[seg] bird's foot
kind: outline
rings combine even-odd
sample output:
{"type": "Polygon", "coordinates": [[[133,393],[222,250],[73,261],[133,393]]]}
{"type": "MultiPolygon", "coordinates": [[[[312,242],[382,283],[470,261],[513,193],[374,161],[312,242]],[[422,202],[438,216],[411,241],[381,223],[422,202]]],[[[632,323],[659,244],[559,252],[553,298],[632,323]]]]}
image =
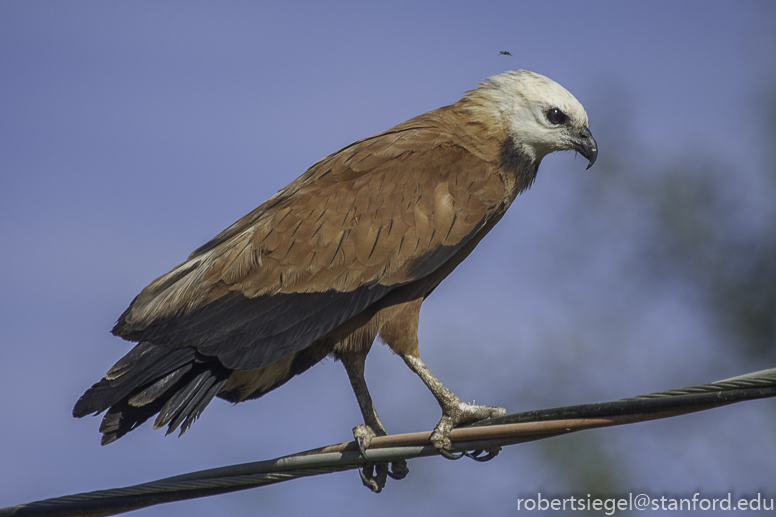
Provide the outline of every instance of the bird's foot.
{"type": "MultiPolygon", "coordinates": [[[[405,460],[393,461],[389,470],[387,463],[380,463],[376,464],[368,463],[358,470],[363,484],[375,493],[380,493],[384,487],[388,477],[397,480],[401,480],[408,474],[409,470],[405,460]]],[[[369,426],[365,425],[359,425],[353,429],[353,434],[361,455],[367,460],[366,450],[371,443],[371,440],[377,436],[385,436],[387,434],[383,429],[378,429],[379,435],[369,426]]]]}
{"type": "MultiPolygon", "coordinates": [[[[366,459],[366,449],[371,445],[371,440],[377,436],[374,430],[370,427],[366,425],[360,425],[353,428],[353,434],[361,454],[366,459]]],[[[382,432],[381,435],[385,435],[382,432]]]]}
{"type": "Polygon", "coordinates": [[[505,408],[471,404],[463,402],[455,396],[454,399],[445,404],[443,410],[443,416],[432,432],[430,440],[440,454],[449,459],[457,459],[461,457],[450,452],[452,447],[449,437],[450,433],[455,426],[465,423],[482,420],[488,418],[507,415],[505,408]]]}

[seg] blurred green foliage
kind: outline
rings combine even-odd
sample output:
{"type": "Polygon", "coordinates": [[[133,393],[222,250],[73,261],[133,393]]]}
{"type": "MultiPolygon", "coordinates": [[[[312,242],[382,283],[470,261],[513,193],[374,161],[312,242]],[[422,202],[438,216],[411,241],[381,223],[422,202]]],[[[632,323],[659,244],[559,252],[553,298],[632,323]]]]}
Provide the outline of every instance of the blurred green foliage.
{"type": "Polygon", "coordinates": [[[771,107],[762,131],[763,139],[761,156],[747,162],[759,164],[752,170],[743,170],[740,164],[721,165],[710,163],[709,157],[694,160],[689,164],[674,167],[662,174],[654,193],[652,219],[652,244],[661,251],[658,258],[679,277],[694,286],[698,293],[701,304],[724,337],[752,359],[772,360],[776,353],[776,162],[773,151],[776,147],[776,97],[768,103],[771,107]]]}

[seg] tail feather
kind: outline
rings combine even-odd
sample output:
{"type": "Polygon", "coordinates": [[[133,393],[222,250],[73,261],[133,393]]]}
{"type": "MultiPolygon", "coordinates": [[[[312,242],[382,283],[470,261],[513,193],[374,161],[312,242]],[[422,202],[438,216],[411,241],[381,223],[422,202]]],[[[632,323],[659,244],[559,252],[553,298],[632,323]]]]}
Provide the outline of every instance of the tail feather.
{"type": "Polygon", "coordinates": [[[191,425],[196,420],[200,417],[205,408],[221,389],[228,379],[224,379],[217,382],[203,395],[198,403],[188,415],[186,419],[181,426],[181,434],[185,432],[191,425]]]}
{"type": "Polygon", "coordinates": [[[192,364],[188,364],[170,373],[150,386],[128,400],[129,404],[136,407],[147,405],[157,399],[176,383],[180,378],[192,368],[192,364]]]}
{"type": "Polygon", "coordinates": [[[180,427],[182,435],[198,417],[224,384],[232,372],[216,360],[199,354],[192,348],[173,349],[141,343],[112,367],[103,379],[86,391],[76,404],[73,411],[74,417],[82,417],[89,414],[97,414],[107,410],[100,427],[103,445],[113,442],[158,413],[154,428],[168,426],[167,435],[180,427]]]}
{"type": "Polygon", "coordinates": [[[128,396],[140,386],[145,386],[179,368],[193,362],[196,352],[192,349],[172,349],[154,346],[144,343],[139,343],[110,369],[103,379],[87,390],[77,402],[73,410],[73,415],[78,418],[91,414],[98,414],[116,404],[128,396]]]}
{"type": "Polygon", "coordinates": [[[101,444],[106,445],[115,441],[143,423],[155,414],[161,407],[164,401],[158,400],[151,404],[138,408],[131,406],[124,400],[110,407],[103,418],[99,430],[103,434],[101,444]]]}
{"type": "MultiPolygon", "coordinates": [[[[175,430],[193,410],[207,393],[215,381],[215,379],[207,370],[198,375],[183,388],[170,397],[161,409],[153,427],[157,429],[169,424],[168,434],[175,430]]],[[[185,431],[182,429],[181,434],[185,431]]]]}
{"type": "Polygon", "coordinates": [[[170,434],[180,425],[180,436],[184,433],[199,416],[226,381],[226,379],[217,381],[215,377],[211,376],[201,382],[196,391],[187,397],[187,401],[186,406],[179,410],[176,417],[170,424],[166,434],[170,434]]]}

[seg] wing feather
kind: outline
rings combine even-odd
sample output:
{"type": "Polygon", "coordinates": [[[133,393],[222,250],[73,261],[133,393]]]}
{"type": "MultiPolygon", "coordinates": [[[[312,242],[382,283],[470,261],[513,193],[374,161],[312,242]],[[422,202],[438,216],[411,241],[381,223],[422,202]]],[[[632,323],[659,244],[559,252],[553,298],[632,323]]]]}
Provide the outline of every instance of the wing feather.
{"type": "Polygon", "coordinates": [[[217,356],[229,369],[257,369],[305,348],[402,285],[416,281],[438,269],[469,242],[502,205],[508,194],[497,165],[464,148],[444,124],[441,109],[435,118],[428,114],[387,132],[356,143],[316,163],[305,174],[189,256],[189,260],[150,284],[123,314],[113,332],[130,340],[171,347],[193,347],[203,354],[217,356]]]}

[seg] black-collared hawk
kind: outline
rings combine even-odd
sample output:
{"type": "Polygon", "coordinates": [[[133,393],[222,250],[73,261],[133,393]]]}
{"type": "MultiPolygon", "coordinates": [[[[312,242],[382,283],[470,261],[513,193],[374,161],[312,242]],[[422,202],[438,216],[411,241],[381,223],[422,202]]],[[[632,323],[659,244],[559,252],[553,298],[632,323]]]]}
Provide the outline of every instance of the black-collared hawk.
{"type": "Polygon", "coordinates": [[[363,448],[373,436],[387,434],[373,406],[363,375],[365,357],[378,336],[420,376],[439,402],[443,414],[430,439],[441,453],[450,450],[449,431],[458,424],[505,413],[501,408],[466,404],[444,387],[419,358],[417,331],[420,305],[471,251],[500,219],[518,194],[532,185],[542,158],[553,151],[577,150],[592,166],[597,156],[597,145],[590,132],[585,109],[567,90],[546,77],[526,70],[495,75],[453,104],[420,115],[379,134],[359,140],[317,162],[292,183],[191,254],[187,260],[146,287],[119,318],[112,333],[137,344],[76,402],[73,414],[78,417],[107,410],[101,425],[102,444],[111,443],[156,414],[154,427],[187,430],[216,395],[233,403],[258,398],[331,355],[344,363],[366,423],[353,430],[363,448]]]}

